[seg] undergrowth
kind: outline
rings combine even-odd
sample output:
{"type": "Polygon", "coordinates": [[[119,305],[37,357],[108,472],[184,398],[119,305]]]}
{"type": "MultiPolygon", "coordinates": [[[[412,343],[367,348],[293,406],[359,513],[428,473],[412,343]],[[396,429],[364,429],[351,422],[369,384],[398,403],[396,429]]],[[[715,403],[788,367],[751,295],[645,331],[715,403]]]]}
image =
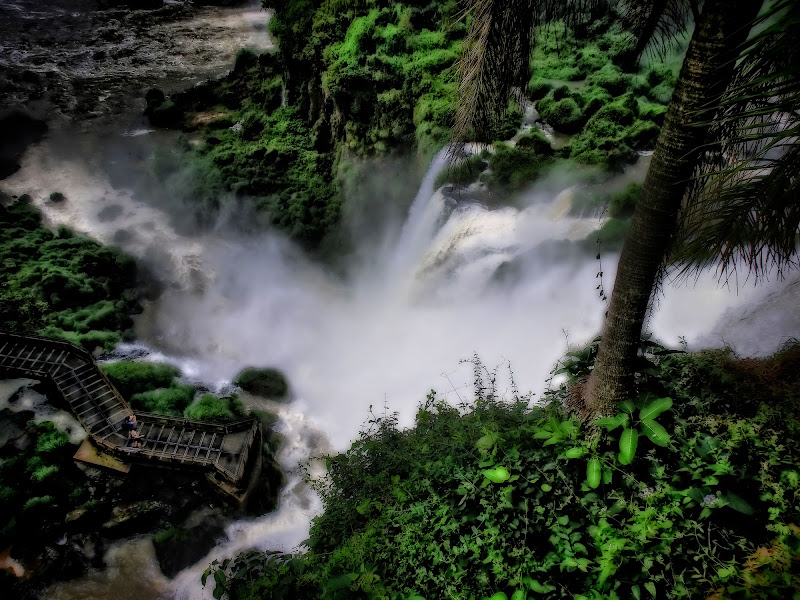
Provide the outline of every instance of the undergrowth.
{"type": "Polygon", "coordinates": [[[327,476],[310,481],[323,500],[325,511],[314,520],[305,552],[297,554],[249,552],[212,565],[203,578],[218,598],[460,598],[570,598],[574,599],[681,598],[800,598],[800,476],[797,450],[800,345],[792,345],[769,359],[744,361],[725,351],[692,354],[670,351],[647,341],[637,376],[637,398],[621,403],[619,413],[588,430],[564,413],[571,383],[584,378],[592,367],[598,340],[585,349],[571,354],[556,369],[569,380],[545,393],[545,406],[529,407],[529,397],[497,398],[492,376],[476,360],[476,397],[472,404],[455,407],[439,400],[433,390],[417,412],[415,428],[400,431],[394,413],[371,417],[358,440],[343,454],[326,457],[327,476]]]}

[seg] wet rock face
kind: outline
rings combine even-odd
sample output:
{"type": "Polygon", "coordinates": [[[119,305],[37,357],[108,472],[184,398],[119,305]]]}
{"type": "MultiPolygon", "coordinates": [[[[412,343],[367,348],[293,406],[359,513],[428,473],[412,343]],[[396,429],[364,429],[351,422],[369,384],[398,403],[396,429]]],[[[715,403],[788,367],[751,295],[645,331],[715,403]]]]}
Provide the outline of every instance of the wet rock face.
{"type": "Polygon", "coordinates": [[[0,113],[5,109],[25,107],[35,116],[42,118],[62,115],[73,121],[142,111],[144,104],[140,97],[148,87],[157,84],[169,91],[185,88],[202,79],[219,74],[232,67],[235,54],[241,47],[252,46],[263,50],[272,47],[265,29],[269,14],[253,9],[195,6],[187,1],[134,0],[5,0],[0,5],[0,113]]]}
{"type": "Polygon", "coordinates": [[[5,178],[17,171],[20,167],[18,161],[29,145],[39,140],[48,131],[45,123],[32,117],[24,112],[11,110],[4,113],[0,110],[0,180],[5,178]]]}

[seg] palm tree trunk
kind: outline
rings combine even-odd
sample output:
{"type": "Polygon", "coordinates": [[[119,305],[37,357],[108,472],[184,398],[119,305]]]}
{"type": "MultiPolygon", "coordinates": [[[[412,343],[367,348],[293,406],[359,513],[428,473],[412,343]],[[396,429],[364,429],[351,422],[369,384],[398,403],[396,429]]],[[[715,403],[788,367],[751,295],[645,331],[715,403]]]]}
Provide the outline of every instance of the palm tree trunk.
{"type": "Polygon", "coordinates": [[[591,419],[613,413],[617,403],[633,394],[634,366],[649,301],[675,229],[682,199],[705,140],[717,100],[722,92],[731,82],[737,49],[745,39],[762,3],[749,0],[706,0],[688,49],[643,188],[642,196],[633,214],[631,228],[624,244],[595,366],[583,391],[583,417],[591,419]]]}

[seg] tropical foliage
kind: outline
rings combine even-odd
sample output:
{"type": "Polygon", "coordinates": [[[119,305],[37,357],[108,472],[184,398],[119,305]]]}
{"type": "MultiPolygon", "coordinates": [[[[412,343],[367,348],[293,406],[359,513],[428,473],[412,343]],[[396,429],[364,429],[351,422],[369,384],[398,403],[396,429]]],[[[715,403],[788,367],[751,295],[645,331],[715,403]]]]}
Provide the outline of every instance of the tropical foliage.
{"type": "MultiPolygon", "coordinates": [[[[324,501],[325,512],[315,519],[305,554],[250,553],[212,565],[204,578],[216,597],[243,598],[569,598],[787,598],[800,596],[800,580],[793,565],[800,557],[800,481],[797,450],[791,440],[798,434],[800,348],[792,345],[771,359],[743,361],[724,351],[695,355],[669,352],[652,342],[638,374],[643,392],[616,416],[586,428],[563,410],[570,393],[567,383],[546,393],[547,406],[530,409],[527,396],[504,401],[495,396],[494,377],[477,362],[475,402],[454,407],[431,394],[418,410],[414,429],[398,430],[395,414],[372,416],[361,436],[345,454],[327,457],[327,476],[312,482],[324,501]]],[[[569,356],[558,366],[572,381],[585,375],[596,351],[596,344],[569,356]]]]}
{"type": "Polygon", "coordinates": [[[30,204],[30,197],[22,196],[7,207],[0,206],[0,327],[17,332],[27,332],[65,339],[93,350],[97,347],[110,349],[125,336],[131,335],[132,321],[130,315],[137,308],[136,268],[132,259],[113,248],[105,247],[90,239],[78,236],[63,226],[54,234],[42,224],[40,212],[30,204]]]}

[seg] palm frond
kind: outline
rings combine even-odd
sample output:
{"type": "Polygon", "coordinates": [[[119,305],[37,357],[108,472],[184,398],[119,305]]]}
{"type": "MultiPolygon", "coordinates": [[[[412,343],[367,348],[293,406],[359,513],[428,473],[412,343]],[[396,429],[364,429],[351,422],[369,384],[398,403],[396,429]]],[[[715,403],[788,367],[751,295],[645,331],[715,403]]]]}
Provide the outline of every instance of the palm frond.
{"type": "Polygon", "coordinates": [[[696,8],[696,3],[692,0],[619,0],[616,4],[617,11],[623,16],[627,28],[632,32],[633,40],[631,48],[631,59],[636,60],[644,54],[650,54],[658,57],[662,57],[679,42],[683,33],[687,28],[696,8]]]}
{"type": "Polygon", "coordinates": [[[610,0],[464,0],[461,18],[471,18],[469,33],[463,43],[461,56],[456,68],[458,84],[458,99],[453,136],[453,145],[472,138],[478,141],[487,141],[512,97],[521,100],[529,75],[529,60],[537,26],[555,19],[563,19],[569,25],[590,19],[600,11],[607,9],[610,0]]]}
{"type": "Polygon", "coordinates": [[[479,138],[491,131],[498,118],[504,111],[514,88],[521,89],[527,81],[528,61],[532,47],[533,28],[541,2],[537,0],[467,0],[465,9],[471,16],[471,27],[463,44],[461,57],[457,66],[458,90],[459,101],[455,119],[454,140],[464,142],[473,128],[479,138]]]}
{"type": "Polygon", "coordinates": [[[683,273],[691,272],[701,265],[716,263],[720,277],[726,278],[739,267],[744,267],[758,279],[775,272],[782,274],[784,270],[797,264],[797,237],[800,230],[800,100],[800,4],[792,0],[777,0],[770,4],[759,20],[739,56],[734,81],[721,98],[709,134],[704,154],[689,188],[682,218],[681,233],[673,259],[683,273]]]}

